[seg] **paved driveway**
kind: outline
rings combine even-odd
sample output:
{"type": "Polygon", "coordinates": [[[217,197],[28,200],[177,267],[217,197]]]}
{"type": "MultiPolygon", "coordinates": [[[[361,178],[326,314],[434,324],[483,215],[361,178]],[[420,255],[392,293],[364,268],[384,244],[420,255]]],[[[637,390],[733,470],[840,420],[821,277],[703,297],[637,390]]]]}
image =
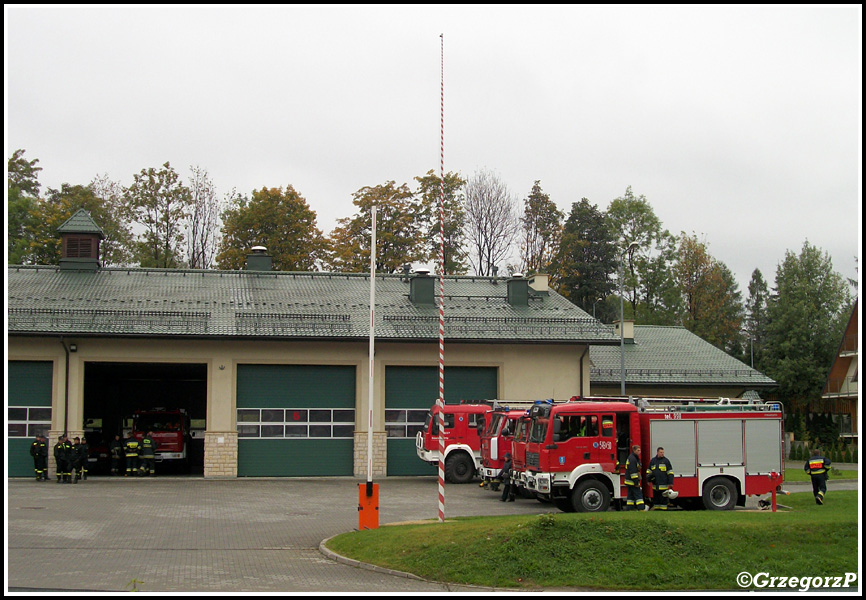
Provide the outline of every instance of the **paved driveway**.
{"type": "MultiPolygon", "coordinates": [[[[197,592],[402,592],[483,591],[416,580],[349,566],[326,558],[317,550],[322,539],[358,528],[358,480],[351,478],[206,480],[199,478],[124,479],[104,477],[70,485],[10,478],[7,489],[8,531],[8,584],[10,590],[69,590],[120,591],[132,589],[133,581],[144,592],[192,591],[197,592]]],[[[437,518],[437,483],[434,477],[386,478],[380,482],[380,524],[437,518]]],[[[446,485],[446,517],[557,512],[551,505],[524,499],[511,503],[499,502],[499,495],[471,485],[446,485]]]]}
{"type": "MultiPolygon", "coordinates": [[[[133,579],[142,591],[271,591],[275,592],[444,591],[445,586],[347,566],[324,557],[317,548],[323,539],[358,528],[358,480],[352,478],[211,480],[166,477],[153,479],[93,478],[75,485],[12,479],[8,482],[8,585],[10,589],[123,591],[131,588],[133,579]]],[[[434,477],[388,478],[380,482],[380,524],[437,517],[437,484],[434,477]]],[[[446,487],[446,516],[509,514],[533,514],[555,509],[531,499],[502,504],[497,495],[471,484],[446,487]]]]}

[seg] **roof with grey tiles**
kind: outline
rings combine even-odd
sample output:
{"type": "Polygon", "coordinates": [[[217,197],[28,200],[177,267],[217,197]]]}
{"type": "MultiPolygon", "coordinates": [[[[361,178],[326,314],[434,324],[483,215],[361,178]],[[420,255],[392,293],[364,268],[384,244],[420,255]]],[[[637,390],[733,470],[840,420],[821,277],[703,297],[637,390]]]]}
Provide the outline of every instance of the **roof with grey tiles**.
{"type": "MultiPolygon", "coordinates": [[[[775,381],[724,352],[683,327],[675,326],[644,326],[634,325],[634,343],[624,343],[625,364],[626,368],[625,378],[627,384],[702,385],[745,385],[758,388],[775,387],[775,381]]],[[[620,384],[621,357],[619,344],[613,347],[590,347],[591,378],[594,384],[620,384]]]]}
{"type": "MultiPolygon", "coordinates": [[[[260,338],[279,339],[366,339],[369,335],[369,274],[349,274],[107,268],[89,272],[45,266],[8,266],[7,287],[8,332],[12,335],[61,335],[260,338]]],[[[506,301],[507,279],[450,276],[445,278],[445,334],[448,339],[472,342],[515,343],[574,343],[611,344],[619,342],[612,327],[602,324],[552,290],[541,294],[530,290],[528,306],[514,307],[506,301]]],[[[433,305],[414,305],[409,299],[409,280],[399,275],[376,275],[376,338],[380,339],[414,341],[438,340],[438,308],[433,305]]]]}
{"type": "Polygon", "coordinates": [[[95,234],[105,238],[104,233],[100,227],[95,223],[88,212],[83,209],[79,209],[68,219],[64,223],[58,227],[57,232],[65,234],[74,233],[81,234],[95,234]]]}

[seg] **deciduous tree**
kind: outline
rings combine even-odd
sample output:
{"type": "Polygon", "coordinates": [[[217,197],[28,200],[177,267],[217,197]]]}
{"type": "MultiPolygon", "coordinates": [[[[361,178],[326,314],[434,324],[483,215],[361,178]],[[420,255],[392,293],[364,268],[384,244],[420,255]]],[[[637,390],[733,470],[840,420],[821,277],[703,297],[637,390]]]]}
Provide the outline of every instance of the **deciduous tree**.
{"type": "Polygon", "coordinates": [[[252,198],[237,196],[231,200],[223,215],[224,224],[221,245],[216,260],[220,268],[239,270],[244,268],[246,257],[254,246],[265,246],[273,259],[273,269],[283,271],[315,271],[325,252],[326,242],[316,224],[316,213],[309,207],[306,200],[289,184],[286,188],[263,188],[252,193],[252,198]]]}
{"type": "Polygon", "coordinates": [[[206,169],[199,166],[191,166],[190,188],[191,202],[191,207],[186,235],[187,244],[186,249],[186,262],[190,268],[199,269],[209,269],[212,265],[219,246],[221,203],[206,169]]]}
{"type": "Polygon", "coordinates": [[[10,264],[33,262],[30,252],[31,245],[28,232],[33,226],[38,225],[39,220],[35,210],[39,194],[38,172],[43,169],[37,166],[38,159],[27,160],[24,156],[25,150],[18,148],[8,160],[7,165],[7,242],[8,260],[10,264]]]}
{"type": "Polygon", "coordinates": [[[159,171],[153,168],[143,169],[134,176],[134,183],[126,190],[126,199],[131,209],[133,218],[144,230],[136,243],[136,257],[142,267],[169,268],[177,268],[183,265],[184,259],[183,252],[186,223],[191,211],[191,197],[189,189],[183,184],[175,170],[166,162],[159,171]]]}
{"type": "Polygon", "coordinates": [[[359,209],[355,215],[338,220],[338,225],[330,235],[331,253],[327,263],[331,270],[341,272],[365,272],[369,270],[372,214],[372,205],[377,205],[376,262],[377,271],[392,273],[401,269],[404,264],[425,260],[429,255],[429,248],[425,245],[421,203],[405,183],[398,186],[393,180],[381,185],[364,187],[353,194],[353,204],[359,209]]]}
{"type": "MultiPolygon", "coordinates": [[[[450,172],[445,174],[443,190],[444,194],[444,265],[446,274],[465,274],[467,267],[464,245],[465,237],[464,229],[466,217],[463,205],[463,187],[466,181],[457,173],[450,172]]],[[[426,259],[438,263],[440,251],[440,177],[431,169],[423,176],[414,178],[420,184],[415,196],[420,200],[422,210],[421,217],[423,233],[429,252],[426,259]]]]}
{"type": "Polygon", "coordinates": [[[742,322],[742,299],[733,275],[725,265],[711,256],[707,250],[706,244],[698,240],[696,235],[689,236],[683,233],[680,239],[679,256],[674,271],[679,282],[685,303],[685,311],[683,317],[683,326],[710,343],[728,352],[735,350],[740,338],[739,333],[742,322]]]}
{"type": "Polygon", "coordinates": [[[674,279],[671,275],[671,269],[676,257],[676,239],[664,228],[644,195],[635,196],[630,185],[624,195],[613,200],[608,207],[607,216],[610,226],[620,241],[621,248],[628,248],[633,242],[637,243],[636,247],[629,250],[625,258],[623,287],[629,299],[632,314],[639,323],[667,324],[679,310],[674,279]]]}
{"type": "Polygon", "coordinates": [[[494,274],[494,267],[509,259],[513,251],[513,247],[519,233],[519,222],[516,199],[497,175],[487,170],[480,170],[470,177],[465,186],[466,238],[469,248],[468,254],[471,267],[476,275],[489,276],[494,274]]]}

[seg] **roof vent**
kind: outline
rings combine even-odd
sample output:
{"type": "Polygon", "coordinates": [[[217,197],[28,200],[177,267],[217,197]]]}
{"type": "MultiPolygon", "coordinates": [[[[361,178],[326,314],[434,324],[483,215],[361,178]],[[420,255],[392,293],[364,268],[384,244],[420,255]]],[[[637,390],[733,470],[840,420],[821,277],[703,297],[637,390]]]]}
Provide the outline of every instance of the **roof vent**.
{"type": "Polygon", "coordinates": [[[251,248],[251,254],[248,254],[246,258],[246,270],[251,271],[272,271],[272,258],[269,254],[268,256],[266,247],[262,246],[255,246],[251,248]]]}
{"type": "Polygon", "coordinates": [[[433,305],[435,297],[435,279],[429,275],[429,269],[416,269],[415,276],[410,279],[410,301],[414,304],[433,305]]]}
{"type": "Polygon", "coordinates": [[[105,236],[101,229],[92,219],[89,213],[83,209],[79,209],[57,229],[61,237],[61,256],[60,265],[62,269],[87,270],[95,270],[99,268],[100,242],[105,236]]]}
{"type": "Polygon", "coordinates": [[[507,281],[507,302],[512,306],[528,306],[529,300],[529,282],[521,276],[515,275],[507,281]]]}

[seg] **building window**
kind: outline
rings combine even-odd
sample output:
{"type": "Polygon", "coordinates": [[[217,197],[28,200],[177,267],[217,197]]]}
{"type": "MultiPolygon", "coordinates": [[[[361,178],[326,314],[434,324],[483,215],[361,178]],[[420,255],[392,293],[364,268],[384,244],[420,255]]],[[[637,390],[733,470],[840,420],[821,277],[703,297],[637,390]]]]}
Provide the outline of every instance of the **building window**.
{"type": "Polygon", "coordinates": [[[353,438],[355,427],[355,409],[315,409],[299,408],[277,409],[255,409],[245,408],[237,410],[237,426],[239,438],[279,439],[286,438],[298,439],[303,438],[332,439],[353,438]]]}
{"type": "Polygon", "coordinates": [[[428,411],[427,409],[386,409],[385,414],[385,425],[387,437],[392,438],[415,438],[418,431],[422,431],[428,411]]]}
{"type": "Polygon", "coordinates": [[[37,435],[43,435],[47,437],[51,426],[51,408],[45,407],[8,407],[7,420],[8,426],[7,437],[34,437],[37,435]]]}

